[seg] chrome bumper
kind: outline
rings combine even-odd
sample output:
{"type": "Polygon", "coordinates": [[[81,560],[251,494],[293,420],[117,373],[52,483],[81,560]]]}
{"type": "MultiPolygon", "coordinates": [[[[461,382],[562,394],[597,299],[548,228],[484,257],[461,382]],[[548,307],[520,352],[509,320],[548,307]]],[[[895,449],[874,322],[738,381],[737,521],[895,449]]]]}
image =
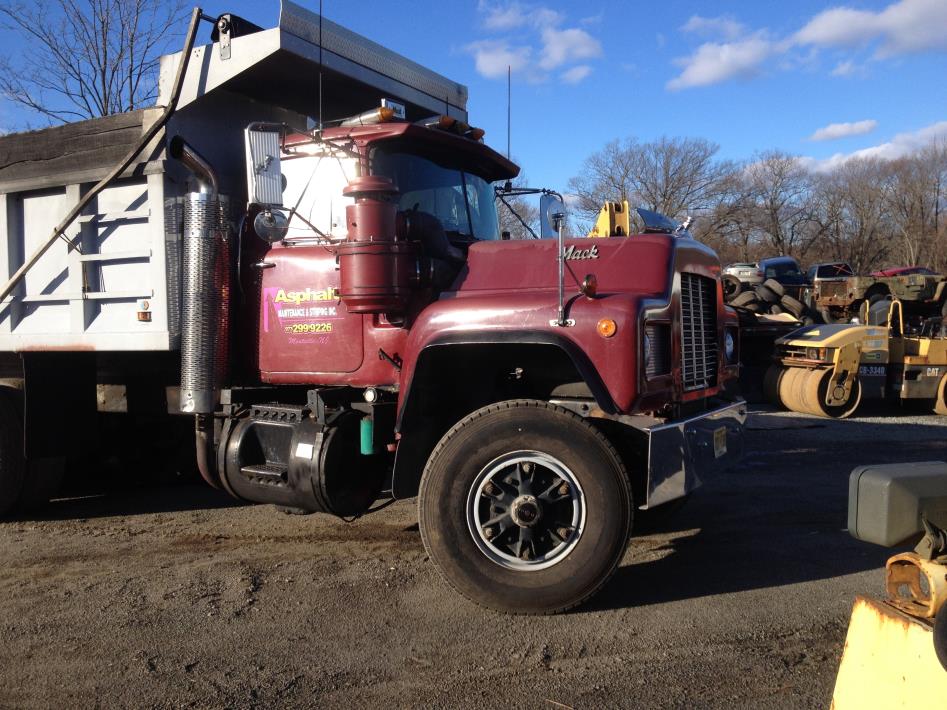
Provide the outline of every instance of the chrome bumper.
{"type": "Polygon", "coordinates": [[[703,476],[726,469],[741,460],[744,449],[744,427],[747,411],[746,401],[740,400],[689,419],[643,428],[648,437],[648,467],[647,496],[640,508],[645,509],[657,506],[683,496],[700,485],[703,476]]]}

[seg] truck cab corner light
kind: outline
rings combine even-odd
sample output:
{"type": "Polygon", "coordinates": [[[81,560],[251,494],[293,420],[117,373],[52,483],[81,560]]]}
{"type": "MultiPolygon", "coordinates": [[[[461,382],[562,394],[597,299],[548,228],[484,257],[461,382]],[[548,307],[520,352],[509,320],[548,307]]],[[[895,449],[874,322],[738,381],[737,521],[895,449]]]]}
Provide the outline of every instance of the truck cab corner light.
{"type": "Polygon", "coordinates": [[[609,338],[615,335],[617,331],[617,325],[615,321],[611,319],[600,319],[597,324],[597,331],[600,336],[604,338],[609,338]]]}

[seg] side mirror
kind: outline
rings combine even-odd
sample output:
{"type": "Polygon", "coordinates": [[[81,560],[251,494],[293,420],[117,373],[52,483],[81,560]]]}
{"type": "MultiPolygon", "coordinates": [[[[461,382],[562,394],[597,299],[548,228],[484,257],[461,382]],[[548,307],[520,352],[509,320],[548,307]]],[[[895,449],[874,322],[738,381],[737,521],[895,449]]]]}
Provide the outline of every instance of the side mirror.
{"type": "Polygon", "coordinates": [[[560,228],[564,223],[566,215],[566,209],[561,197],[557,195],[546,193],[541,196],[540,201],[540,235],[542,239],[553,238],[557,238],[560,228]]]}
{"type": "Polygon", "coordinates": [[[283,179],[280,162],[280,142],[282,126],[275,124],[251,124],[245,131],[246,158],[248,199],[249,203],[272,207],[282,206],[283,179]]]}

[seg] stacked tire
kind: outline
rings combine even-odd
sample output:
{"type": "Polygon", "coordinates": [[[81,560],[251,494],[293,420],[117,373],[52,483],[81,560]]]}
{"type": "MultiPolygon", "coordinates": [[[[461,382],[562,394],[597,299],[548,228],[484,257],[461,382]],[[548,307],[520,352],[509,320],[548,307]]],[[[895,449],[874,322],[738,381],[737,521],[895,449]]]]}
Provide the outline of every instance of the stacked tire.
{"type": "Polygon", "coordinates": [[[813,324],[821,321],[819,314],[808,307],[797,299],[786,293],[783,285],[773,279],[769,279],[749,290],[737,293],[727,300],[728,304],[734,307],[758,314],[788,314],[807,325],[813,324]]]}

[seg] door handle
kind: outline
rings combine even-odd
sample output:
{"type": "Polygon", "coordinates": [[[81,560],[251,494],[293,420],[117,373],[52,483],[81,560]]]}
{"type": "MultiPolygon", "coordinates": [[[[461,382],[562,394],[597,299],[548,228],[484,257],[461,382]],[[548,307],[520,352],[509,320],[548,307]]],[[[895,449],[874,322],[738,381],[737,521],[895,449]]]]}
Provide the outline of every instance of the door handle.
{"type": "Polygon", "coordinates": [[[259,269],[264,269],[275,268],[276,264],[272,262],[262,261],[258,261],[260,262],[253,263],[251,267],[259,269]]]}

